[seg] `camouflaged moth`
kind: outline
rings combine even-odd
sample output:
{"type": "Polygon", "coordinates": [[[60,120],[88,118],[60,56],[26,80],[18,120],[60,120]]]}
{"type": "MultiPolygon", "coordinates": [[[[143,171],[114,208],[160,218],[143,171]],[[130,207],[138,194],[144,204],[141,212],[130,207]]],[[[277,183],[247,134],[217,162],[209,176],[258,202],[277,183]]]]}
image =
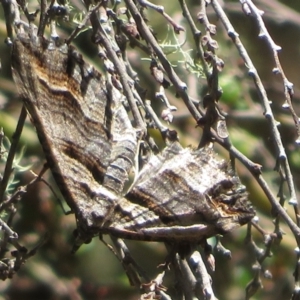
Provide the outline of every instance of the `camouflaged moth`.
{"type": "Polygon", "coordinates": [[[140,240],[174,242],[178,243],[199,242],[218,233],[225,233],[250,221],[255,213],[249,201],[247,192],[225,162],[219,160],[210,147],[196,150],[184,148],[177,142],[170,144],[158,155],[153,155],[140,172],[130,190],[123,192],[124,184],[133,165],[134,158],[138,151],[136,131],[132,125],[121,100],[123,96],[106,78],[83,60],[82,56],[72,46],[62,45],[57,47],[56,42],[34,36],[30,37],[25,34],[19,34],[13,45],[12,56],[13,76],[20,95],[30,115],[31,120],[35,127],[48,163],[58,186],[68,204],[75,213],[81,237],[86,238],[98,234],[110,234],[117,237],[140,240]]]}

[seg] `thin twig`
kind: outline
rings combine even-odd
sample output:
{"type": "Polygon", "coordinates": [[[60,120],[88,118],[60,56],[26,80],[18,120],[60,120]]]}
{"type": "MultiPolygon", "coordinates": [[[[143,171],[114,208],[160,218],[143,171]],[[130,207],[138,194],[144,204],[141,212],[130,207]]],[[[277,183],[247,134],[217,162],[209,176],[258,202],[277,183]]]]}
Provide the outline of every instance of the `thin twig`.
{"type": "MultiPolygon", "coordinates": [[[[222,22],[229,36],[236,46],[240,54],[249,70],[248,73],[253,79],[262,101],[262,104],[265,110],[264,114],[270,126],[271,132],[277,148],[279,161],[282,163],[286,172],[286,177],[291,197],[289,203],[293,204],[296,214],[298,214],[300,204],[299,204],[297,199],[292,176],[287,158],[281,139],[280,134],[277,127],[278,123],[275,119],[265,89],[257,72],[246,50],[238,36],[238,34],[233,27],[219,3],[215,0],[212,0],[212,5],[217,15],[222,22]]],[[[270,201],[276,208],[281,215],[285,211],[282,207],[280,210],[278,203],[268,188],[266,183],[261,176],[257,176],[256,178],[266,193],[270,201]]],[[[285,220],[293,232],[299,246],[300,240],[300,232],[299,228],[291,219],[286,212],[282,216],[285,220]]]]}
{"type": "Polygon", "coordinates": [[[0,203],[4,201],[4,196],[10,176],[11,175],[14,158],[16,154],[17,148],[19,141],[27,115],[27,112],[25,106],[22,106],[22,107],[15,132],[12,137],[12,142],[9,151],[5,167],[3,178],[0,184],[0,203]]]}
{"type": "Polygon", "coordinates": [[[102,1],[99,1],[98,4],[90,9],[89,10],[86,14],[84,18],[80,24],[76,27],[66,40],[65,42],[68,46],[73,40],[73,39],[77,36],[87,23],[90,19],[92,13],[98,10],[101,5],[102,5],[102,1]]]}
{"type": "Polygon", "coordinates": [[[257,8],[251,0],[245,0],[245,2],[249,7],[251,11],[250,16],[254,17],[260,29],[259,37],[264,38],[267,42],[269,46],[272,51],[276,67],[273,69],[273,73],[280,75],[284,84],[285,103],[281,106],[290,110],[296,129],[297,134],[297,138],[296,142],[300,144],[300,133],[299,118],[296,113],[293,106],[292,101],[293,93],[294,95],[293,85],[287,78],[281,65],[278,53],[281,49],[281,47],[275,44],[266,27],[262,18],[263,12],[257,8]]]}
{"type": "Polygon", "coordinates": [[[138,0],[141,6],[143,6],[148,7],[153,9],[162,15],[173,27],[175,32],[178,34],[181,32],[179,31],[184,31],[184,28],[180,25],[175,22],[166,12],[165,14],[164,7],[160,5],[156,5],[146,0],[138,0]]]}
{"type": "Polygon", "coordinates": [[[189,260],[189,262],[192,266],[194,270],[197,281],[198,282],[200,283],[197,289],[196,288],[196,293],[199,299],[204,298],[202,299],[209,300],[217,300],[217,299],[214,294],[211,277],[208,273],[204,263],[200,254],[197,250],[191,256],[189,260]]]}
{"type": "Polygon", "coordinates": [[[193,103],[189,98],[187,91],[187,85],[183,82],[180,79],[176,73],[153,35],[144,21],[141,15],[132,0],[124,0],[133,17],[136,23],[139,30],[142,34],[144,39],[150,44],[160,61],[163,66],[166,73],[173,84],[178,94],[183,100],[185,104],[196,121],[198,121],[201,117],[198,111],[193,103]]]}
{"type": "Polygon", "coordinates": [[[194,48],[196,52],[196,56],[195,59],[200,61],[207,80],[209,80],[209,79],[211,75],[211,69],[205,59],[204,50],[201,44],[200,38],[201,36],[201,32],[196,26],[192,17],[185,1],[186,0],[179,0],[183,13],[183,15],[186,19],[188,23],[192,33],[194,40],[194,48]]]}
{"type": "Polygon", "coordinates": [[[101,43],[105,48],[110,59],[113,63],[116,70],[120,78],[123,88],[124,93],[129,103],[135,122],[136,127],[142,132],[142,136],[146,131],[145,127],[132,92],[131,88],[129,84],[130,79],[126,72],[126,69],[124,63],[122,63],[114,50],[111,43],[108,38],[103,28],[98,19],[96,12],[94,11],[91,15],[90,19],[93,27],[98,33],[101,39],[101,43]]]}
{"type": "Polygon", "coordinates": [[[38,36],[42,36],[44,33],[46,25],[47,20],[47,16],[46,12],[47,8],[47,1],[45,0],[41,0],[40,9],[40,19],[38,29],[38,36]]]}

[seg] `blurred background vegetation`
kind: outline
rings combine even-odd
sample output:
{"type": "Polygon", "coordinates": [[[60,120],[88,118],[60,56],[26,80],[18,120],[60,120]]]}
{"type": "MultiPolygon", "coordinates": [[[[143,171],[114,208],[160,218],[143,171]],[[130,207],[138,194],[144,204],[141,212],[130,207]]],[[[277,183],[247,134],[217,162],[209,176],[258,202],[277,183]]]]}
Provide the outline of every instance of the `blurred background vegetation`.
{"type": "MultiPolygon", "coordinates": [[[[74,256],[70,254],[73,241],[73,231],[76,225],[73,215],[65,216],[50,190],[45,184],[39,183],[31,187],[18,205],[18,213],[14,220],[14,229],[19,235],[23,245],[30,249],[47,233],[47,241],[13,278],[0,283],[0,299],[110,299],[138,299],[139,293],[131,287],[120,263],[104,245],[95,238],[91,244],[82,246],[74,256]]],[[[279,175],[274,169],[276,164],[276,151],[253,80],[247,75],[247,70],[236,49],[209,4],[207,10],[210,23],[217,25],[216,39],[219,47],[216,53],[224,61],[225,66],[218,79],[223,92],[219,105],[227,115],[227,126],[232,143],[244,154],[255,163],[262,165],[263,175],[275,195],[278,191],[279,175]]],[[[299,150],[295,143],[296,135],[295,126],[289,111],[283,108],[284,100],[283,84],[281,78],[271,73],[274,66],[272,54],[265,41],[258,37],[259,30],[253,20],[244,14],[238,1],[220,1],[227,15],[238,33],[257,69],[269,97],[276,120],[281,123],[279,128],[284,146],[288,156],[299,199],[300,175],[300,161],[299,150]]],[[[287,78],[294,84],[294,92],[293,105],[296,112],[300,114],[300,85],[299,78],[300,56],[300,2],[294,1],[257,0],[255,4],[265,12],[263,16],[267,29],[276,43],[282,47],[279,56],[287,78]]],[[[181,79],[188,84],[188,94],[199,101],[207,92],[207,82],[203,75],[187,71],[184,63],[193,57],[193,44],[190,32],[177,1],[160,1],[156,0],[152,3],[162,4],[169,15],[187,30],[178,35],[174,34],[172,29],[161,15],[150,9],[145,10],[149,25],[155,33],[158,40],[181,79]]],[[[232,252],[231,261],[216,253],[216,271],[211,274],[215,293],[219,300],[245,299],[245,287],[253,277],[254,254],[244,241],[246,231],[245,227],[223,237],[222,244],[232,252]]],[[[272,256],[263,262],[264,268],[271,272],[272,278],[262,278],[263,287],[251,299],[278,300],[289,299],[294,288],[293,273],[297,262],[295,252],[296,242],[288,227],[282,222],[281,227],[285,234],[280,245],[272,245],[272,256]]],[[[0,126],[10,141],[14,132],[22,105],[17,95],[10,68],[10,48],[5,44],[6,32],[4,17],[1,9],[0,31],[2,43],[0,43],[1,72],[0,89],[0,126]]],[[[182,101],[178,99],[171,87],[166,93],[171,103],[177,107],[173,122],[168,126],[177,130],[182,144],[196,147],[200,140],[202,131],[196,125],[182,101]]],[[[245,167],[237,162],[237,171],[243,183],[249,190],[250,198],[258,213],[260,225],[268,232],[274,230],[270,204],[253,177],[245,167]]],[[[164,262],[166,252],[163,243],[128,242],[132,255],[151,277],[155,277],[158,265],[164,262]]],[[[147,98],[151,100],[159,116],[163,106],[154,97],[159,88],[149,71],[150,61],[146,54],[137,49],[128,47],[128,55],[133,67],[138,73],[141,85],[147,90],[147,98]]],[[[22,134],[19,151],[25,146],[25,152],[20,163],[37,173],[41,170],[44,162],[43,154],[33,127],[28,120],[22,134]]],[[[74,40],[74,45],[95,65],[100,66],[95,45],[91,43],[91,32],[87,30],[74,40]]],[[[70,10],[69,21],[59,20],[58,27],[60,36],[67,37],[76,25],[73,18],[78,16],[78,9],[70,10]]],[[[16,172],[16,183],[12,188],[28,183],[33,177],[30,171],[16,172]]],[[[195,21],[199,10],[199,1],[187,0],[186,2],[195,21]]],[[[264,247],[261,235],[257,233],[254,237],[258,247],[264,247]]],[[[28,1],[29,10],[35,11],[39,4],[35,1],[28,1]]],[[[216,144],[216,148],[224,158],[229,159],[228,153],[216,144]]],[[[49,171],[44,177],[56,188],[49,171]]],[[[167,285],[173,281],[169,274],[163,284],[167,285]]],[[[73,7],[83,8],[82,3],[72,2],[73,7]]],[[[293,210],[286,203],[286,208],[294,219],[293,210]]],[[[6,161],[2,161],[0,166],[1,174],[6,161]]],[[[197,23],[198,28],[204,31],[203,25],[197,23]]],[[[172,295],[172,287],[167,291],[172,295]]]]}

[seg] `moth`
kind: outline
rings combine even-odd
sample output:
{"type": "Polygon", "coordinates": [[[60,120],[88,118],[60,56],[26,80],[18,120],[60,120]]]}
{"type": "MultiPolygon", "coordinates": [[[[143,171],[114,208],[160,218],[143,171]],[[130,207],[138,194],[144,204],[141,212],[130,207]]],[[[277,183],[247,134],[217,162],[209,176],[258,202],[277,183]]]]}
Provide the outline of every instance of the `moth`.
{"type": "Polygon", "coordinates": [[[226,162],[219,160],[210,147],[195,150],[183,147],[177,142],[170,143],[160,154],[152,156],[149,161],[142,169],[130,189],[124,191],[124,187],[138,151],[138,144],[136,132],[122,103],[123,95],[111,84],[110,80],[86,63],[74,47],[65,45],[57,46],[56,42],[24,33],[18,35],[13,44],[12,53],[12,65],[13,75],[19,94],[27,109],[38,136],[54,178],[64,198],[76,216],[78,230],[82,237],[89,237],[99,234],[109,234],[121,238],[150,241],[158,241],[182,243],[199,242],[218,233],[225,233],[250,221],[256,214],[248,199],[248,194],[226,162]]]}

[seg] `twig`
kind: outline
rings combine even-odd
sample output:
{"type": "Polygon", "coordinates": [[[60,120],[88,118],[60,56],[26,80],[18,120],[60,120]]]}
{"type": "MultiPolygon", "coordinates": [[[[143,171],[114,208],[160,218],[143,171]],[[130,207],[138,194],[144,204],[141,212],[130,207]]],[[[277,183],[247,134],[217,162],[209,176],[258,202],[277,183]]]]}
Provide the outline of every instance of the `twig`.
{"type": "Polygon", "coordinates": [[[146,277],[145,273],[141,271],[141,269],[134,260],[131,255],[129,250],[123,240],[111,236],[111,240],[112,240],[116,248],[118,257],[121,262],[126,273],[130,281],[131,285],[133,285],[139,289],[140,289],[142,282],[140,277],[142,272],[143,273],[142,277],[147,278],[149,282],[151,280],[150,279],[146,277]]]}
{"type": "Polygon", "coordinates": [[[16,1],[14,0],[8,1],[10,0],[5,0],[7,1],[1,1],[1,3],[3,8],[5,19],[7,35],[8,39],[12,40],[13,34],[12,24],[11,20],[14,14],[14,20],[17,24],[19,22],[20,18],[19,12],[16,1]]]}
{"type": "Polygon", "coordinates": [[[38,36],[42,36],[44,33],[47,20],[47,16],[46,12],[47,8],[47,1],[45,0],[41,0],[40,9],[40,19],[38,29],[38,36]]]}
{"type": "Polygon", "coordinates": [[[124,93],[129,103],[134,119],[136,123],[136,126],[141,132],[143,136],[146,131],[145,127],[132,92],[129,82],[131,79],[127,76],[125,65],[121,61],[112,47],[111,43],[107,37],[105,32],[103,28],[98,19],[96,12],[94,11],[91,15],[90,19],[93,27],[95,31],[100,35],[101,43],[105,48],[109,57],[113,63],[116,70],[120,78],[123,88],[124,93]]]}
{"type": "Polygon", "coordinates": [[[168,131],[168,128],[161,123],[161,122],[154,111],[151,105],[151,104],[150,100],[146,100],[145,103],[145,107],[147,111],[147,112],[155,124],[156,126],[162,134],[168,131]]]}
{"type": "Polygon", "coordinates": [[[178,75],[175,72],[167,58],[151,32],[148,27],[145,23],[141,15],[132,0],[124,0],[133,17],[136,23],[139,30],[142,34],[144,39],[149,43],[158,57],[166,72],[169,78],[173,84],[178,94],[183,100],[185,104],[196,121],[198,121],[201,117],[198,111],[193,103],[189,98],[187,91],[187,85],[179,79],[178,75]]]}
{"type": "Polygon", "coordinates": [[[209,66],[205,59],[204,50],[201,44],[200,38],[201,36],[201,32],[196,26],[194,22],[187,6],[185,0],[179,0],[183,13],[183,14],[187,21],[191,30],[194,40],[194,48],[196,51],[196,60],[200,60],[204,72],[207,80],[209,80],[209,79],[211,75],[211,71],[209,66]]]}
{"type": "MultiPolygon", "coordinates": [[[[240,40],[237,33],[231,24],[221,6],[216,0],[212,0],[212,5],[216,13],[222,22],[229,35],[236,46],[240,54],[249,70],[248,73],[253,79],[262,101],[262,104],[265,110],[264,114],[270,126],[272,135],[274,138],[278,153],[278,158],[285,168],[287,181],[291,197],[289,203],[293,204],[296,214],[299,210],[298,206],[299,206],[297,199],[292,176],[289,165],[279,132],[277,127],[278,123],[275,119],[265,90],[260,78],[247,52],[240,40]]],[[[299,246],[300,240],[300,232],[299,228],[291,219],[278,202],[274,198],[262,176],[256,176],[256,178],[264,190],[270,201],[276,208],[285,220],[293,232],[299,246]]]]}
{"type": "Polygon", "coordinates": [[[175,32],[178,34],[181,32],[179,31],[184,31],[184,28],[180,25],[175,22],[166,12],[165,14],[164,7],[160,5],[156,5],[146,0],[138,0],[141,6],[143,6],[148,7],[153,9],[162,15],[173,27],[175,32]]]}
{"type": "Polygon", "coordinates": [[[102,1],[99,1],[97,5],[96,5],[90,9],[89,10],[86,14],[84,18],[80,24],[76,27],[66,40],[65,42],[68,46],[73,40],[79,33],[84,27],[90,19],[92,13],[98,10],[101,5],[102,5],[102,1]]]}
{"type": "Polygon", "coordinates": [[[12,142],[9,151],[5,167],[3,178],[1,182],[0,183],[0,202],[1,204],[4,200],[4,196],[9,180],[10,175],[11,175],[14,158],[15,157],[18,144],[23,128],[27,114],[27,112],[25,106],[22,106],[22,107],[18,122],[15,132],[12,137],[12,142]]]}
{"type": "Polygon", "coordinates": [[[199,299],[204,298],[202,299],[209,300],[218,300],[215,296],[213,291],[211,278],[206,269],[205,265],[199,252],[195,251],[191,256],[189,260],[189,262],[192,266],[194,270],[197,280],[200,284],[200,286],[196,289],[196,293],[199,299]]]}
{"type": "Polygon", "coordinates": [[[293,88],[293,84],[288,80],[281,65],[279,58],[278,53],[281,49],[281,47],[275,44],[268,31],[266,27],[262,18],[263,12],[256,7],[251,0],[244,0],[244,3],[248,5],[251,11],[250,16],[254,17],[260,29],[259,37],[264,38],[267,42],[269,46],[272,51],[276,67],[273,69],[273,73],[280,75],[284,84],[285,103],[281,107],[289,109],[293,118],[296,129],[297,134],[297,138],[296,142],[300,145],[300,135],[299,118],[296,113],[292,104],[292,99],[294,92],[293,88]]]}
{"type": "MultiPolygon", "coordinates": [[[[297,139],[300,144],[300,135],[299,118],[296,113],[293,107],[292,102],[292,97],[294,93],[293,88],[293,83],[289,82],[285,75],[278,56],[278,51],[280,51],[281,47],[275,44],[275,43],[268,32],[263,21],[262,16],[263,12],[257,9],[251,0],[245,0],[244,4],[245,3],[250,7],[251,13],[255,18],[257,22],[260,29],[259,37],[265,38],[267,42],[273,53],[275,63],[277,67],[272,71],[276,74],[280,74],[282,78],[284,84],[285,102],[283,105],[284,108],[289,108],[291,112],[296,128],[297,134],[297,139]]],[[[291,200],[290,198],[289,203],[295,206],[298,205],[298,209],[295,210],[296,216],[299,215],[299,207],[300,203],[298,203],[296,195],[294,191],[294,187],[292,175],[286,157],[283,165],[287,176],[286,179],[290,190],[291,196],[291,200]]],[[[298,227],[300,224],[300,220],[298,220],[298,227]]]]}

